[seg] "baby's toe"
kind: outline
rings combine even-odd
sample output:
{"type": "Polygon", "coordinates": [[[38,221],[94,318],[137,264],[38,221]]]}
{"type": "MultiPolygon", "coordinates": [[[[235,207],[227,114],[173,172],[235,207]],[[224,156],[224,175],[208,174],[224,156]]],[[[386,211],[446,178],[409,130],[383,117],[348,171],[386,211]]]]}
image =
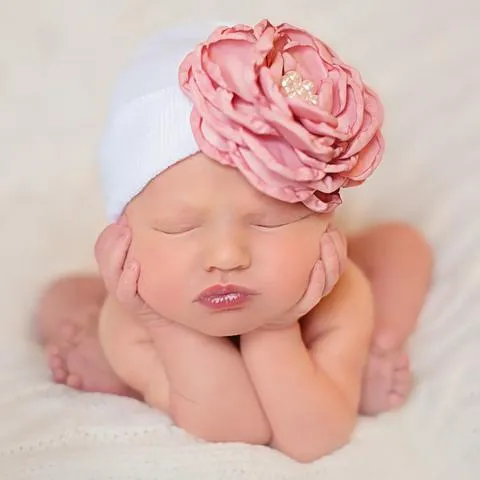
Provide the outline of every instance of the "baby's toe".
{"type": "Polygon", "coordinates": [[[82,383],[81,379],[78,375],[74,374],[69,374],[67,378],[66,379],[66,384],[70,387],[74,389],[78,389],[78,390],[82,388],[82,383]]]}
{"type": "Polygon", "coordinates": [[[406,395],[403,395],[395,392],[391,392],[388,397],[389,409],[392,410],[398,409],[404,405],[406,399],[406,395]]]}
{"type": "Polygon", "coordinates": [[[406,369],[400,369],[402,370],[397,370],[393,373],[394,377],[394,383],[405,384],[409,382],[411,378],[411,374],[410,370],[406,369]]]}
{"type": "Polygon", "coordinates": [[[65,383],[67,379],[67,373],[65,369],[61,367],[57,367],[55,368],[51,368],[52,377],[55,383],[65,383]]]}
{"type": "Polygon", "coordinates": [[[57,383],[64,383],[67,377],[67,373],[64,361],[60,354],[57,346],[50,345],[46,347],[47,357],[48,366],[51,372],[53,380],[57,383]]]}
{"type": "Polygon", "coordinates": [[[410,391],[412,387],[412,376],[410,370],[399,370],[394,373],[393,389],[394,394],[395,393],[407,396],[410,391]]]}
{"type": "Polygon", "coordinates": [[[61,326],[60,330],[60,334],[65,347],[70,347],[70,348],[76,344],[76,338],[78,334],[79,330],[73,323],[66,323],[61,326]]]}
{"type": "Polygon", "coordinates": [[[402,353],[395,362],[394,369],[396,371],[409,370],[410,366],[410,363],[408,355],[406,353],[402,353]]]}
{"type": "Polygon", "coordinates": [[[57,356],[60,355],[60,349],[55,345],[46,345],[45,350],[46,353],[49,358],[53,356],[57,356]]]}
{"type": "Polygon", "coordinates": [[[60,368],[64,369],[64,363],[60,356],[56,355],[51,355],[50,357],[49,355],[48,363],[49,367],[52,371],[56,369],[60,369],[60,368]]]}
{"type": "Polygon", "coordinates": [[[372,347],[375,354],[382,356],[388,355],[397,350],[398,346],[398,335],[394,332],[387,330],[376,333],[374,338],[372,347]]]}

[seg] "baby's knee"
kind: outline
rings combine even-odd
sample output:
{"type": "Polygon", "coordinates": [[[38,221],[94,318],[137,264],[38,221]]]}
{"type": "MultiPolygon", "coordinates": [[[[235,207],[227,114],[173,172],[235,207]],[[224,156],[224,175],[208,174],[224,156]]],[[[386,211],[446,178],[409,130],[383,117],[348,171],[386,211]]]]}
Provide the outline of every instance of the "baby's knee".
{"type": "Polygon", "coordinates": [[[380,234],[385,237],[384,240],[389,243],[394,244],[400,251],[407,252],[414,256],[420,262],[419,266],[423,266],[429,269],[433,268],[434,256],[432,247],[422,232],[410,224],[402,222],[391,222],[379,226],[380,234]]]}
{"type": "Polygon", "coordinates": [[[78,275],[76,276],[67,276],[58,278],[45,287],[39,298],[39,306],[49,307],[87,301],[102,304],[105,297],[105,288],[100,277],[91,275],[78,275]]]}
{"type": "Polygon", "coordinates": [[[61,277],[53,281],[45,287],[39,296],[35,308],[33,318],[35,323],[34,327],[37,338],[42,342],[48,337],[54,334],[58,329],[61,322],[68,321],[71,316],[82,311],[98,310],[104,302],[105,296],[105,290],[103,283],[99,277],[90,275],[78,275],[61,277]]]}

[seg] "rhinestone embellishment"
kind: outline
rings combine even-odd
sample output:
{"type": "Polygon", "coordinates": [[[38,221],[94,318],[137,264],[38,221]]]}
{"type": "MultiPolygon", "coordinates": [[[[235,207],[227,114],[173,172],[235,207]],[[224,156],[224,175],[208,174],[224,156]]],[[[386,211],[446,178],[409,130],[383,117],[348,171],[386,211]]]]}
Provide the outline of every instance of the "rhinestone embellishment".
{"type": "Polygon", "coordinates": [[[318,105],[318,96],[315,92],[315,85],[309,80],[304,80],[300,73],[296,71],[288,71],[282,78],[280,84],[282,93],[289,98],[293,98],[297,97],[303,100],[307,103],[314,105],[318,105]]]}

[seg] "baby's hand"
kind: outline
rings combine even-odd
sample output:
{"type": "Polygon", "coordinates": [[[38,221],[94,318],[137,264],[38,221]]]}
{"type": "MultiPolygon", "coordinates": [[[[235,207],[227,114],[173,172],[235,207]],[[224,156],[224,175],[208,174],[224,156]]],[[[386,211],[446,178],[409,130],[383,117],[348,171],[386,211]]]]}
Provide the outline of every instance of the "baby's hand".
{"type": "Polygon", "coordinates": [[[136,317],[158,326],[159,323],[170,323],[149,307],[140,296],[138,292],[138,280],[140,272],[140,266],[138,262],[128,258],[128,253],[131,243],[131,231],[124,216],[119,221],[106,227],[98,238],[95,247],[95,257],[107,290],[124,308],[136,317]]]}
{"type": "Polygon", "coordinates": [[[321,242],[321,257],[320,261],[323,265],[323,291],[314,306],[318,303],[319,300],[331,292],[345,270],[347,263],[347,242],[343,233],[337,228],[330,225],[322,237],[321,242]]]}
{"type": "Polygon", "coordinates": [[[314,266],[310,275],[309,283],[305,292],[301,299],[286,313],[284,318],[273,325],[270,325],[266,328],[282,328],[286,326],[291,325],[311,311],[320,301],[324,297],[330,293],[339,279],[345,269],[347,262],[347,248],[345,236],[335,227],[329,226],[321,239],[320,258],[314,266]]]}

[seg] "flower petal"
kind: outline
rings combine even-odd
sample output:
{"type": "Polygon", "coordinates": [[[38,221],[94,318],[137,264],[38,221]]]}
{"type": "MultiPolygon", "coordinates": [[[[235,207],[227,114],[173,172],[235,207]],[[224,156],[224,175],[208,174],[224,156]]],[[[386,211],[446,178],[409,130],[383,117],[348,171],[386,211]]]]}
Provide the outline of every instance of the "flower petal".
{"type": "Polygon", "coordinates": [[[261,110],[262,114],[269,123],[278,133],[281,139],[293,148],[303,151],[323,161],[327,162],[333,159],[334,151],[330,146],[326,145],[313,135],[300,124],[293,119],[286,118],[275,114],[275,112],[267,108],[261,110]]]}
{"type": "Polygon", "coordinates": [[[257,163],[262,164],[262,168],[266,166],[268,170],[284,178],[300,182],[317,180],[319,176],[316,171],[303,165],[296,154],[295,150],[287,143],[280,138],[271,136],[262,138],[263,141],[243,130],[242,135],[244,143],[257,159],[257,163]],[[258,159],[263,159],[259,163],[258,159]]]}
{"type": "Polygon", "coordinates": [[[335,192],[330,194],[324,194],[321,192],[315,192],[315,194],[304,200],[303,203],[310,209],[319,213],[329,213],[333,211],[336,207],[342,203],[339,193],[335,192]]]}
{"type": "Polygon", "coordinates": [[[326,78],[328,74],[328,70],[325,63],[316,50],[315,46],[303,45],[295,43],[292,43],[286,47],[285,50],[295,61],[297,65],[297,70],[305,80],[310,80],[317,86],[322,79],[326,78]]]}
{"type": "Polygon", "coordinates": [[[223,88],[233,92],[246,100],[253,102],[258,94],[258,89],[253,72],[254,65],[258,58],[258,53],[255,49],[253,43],[228,39],[211,44],[202,51],[202,67],[207,73],[217,84],[223,88]]]}
{"type": "Polygon", "coordinates": [[[284,23],[278,27],[279,33],[286,34],[291,40],[293,42],[304,45],[314,46],[320,56],[322,60],[330,64],[333,62],[335,56],[332,53],[331,49],[325,44],[318,39],[313,36],[304,29],[297,28],[288,24],[284,23]]]}
{"type": "Polygon", "coordinates": [[[238,136],[238,126],[234,123],[229,121],[227,116],[225,114],[222,105],[218,105],[211,101],[205,96],[204,96],[196,83],[192,82],[190,84],[192,99],[197,107],[197,111],[201,111],[203,120],[204,123],[208,124],[209,128],[215,130],[218,134],[226,139],[236,139],[238,136]]]}
{"type": "Polygon", "coordinates": [[[270,108],[274,108],[275,110],[280,111],[280,114],[290,118],[292,116],[287,99],[281,94],[278,85],[274,82],[269,68],[263,67],[259,69],[259,75],[258,79],[260,88],[265,98],[264,101],[259,101],[259,106],[266,106],[270,108]]]}
{"type": "Polygon", "coordinates": [[[362,124],[364,117],[364,107],[363,88],[355,84],[348,83],[346,92],[347,92],[345,107],[342,112],[338,117],[338,129],[346,133],[351,138],[356,136],[362,124]]]}
{"type": "Polygon", "coordinates": [[[360,74],[356,70],[342,62],[335,52],[317,38],[305,31],[286,24],[275,27],[266,19],[252,27],[241,25],[219,28],[203,43],[187,56],[180,66],[179,81],[182,89],[194,105],[191,121],[193,132],[200,149],[207,155],[223,164],[233,166],[243,173],[250,183],[264,193],[287,202],[301,201],[314,211],[331,211],[341,202],[339,189],[363,182],[379,164],[384,150],[383,139],[380,129],[383,119],[383,111],[379,99],[362,81],[360,74]],[[284,74],[292,70],[315,85],[318,102],[314,105],[307,102],[300,97],[288,98],[283,95],[280,83],[284,74]]]}
{"type": "Polygon", "coordinates": [[[252,185],[265,194],[274,198],[290,203],[302,202],[309,199],[315,193],[314,189],[306,184],[293,184],[280,177],[274,177],[273,172],[263,173],[259,164],[258,159],[250,149],[240,149],[241,155],[241,160],[237,155],[235,165],[252,185]]]}
{"type": "Polygon", "coordinates": [[[346,141],[350,138],[347,134],[324,122],[317,123],[307,119],[300,118],[300,123],[311,133],[320,136],[325,136],[333,138],[339,141],[346,141]]]}
{"type": "Polygon", "coordinates": [[[360,152],[363,149],[367,147],[372,138],[379,130],[383,121],[383,109],[381,105],[370,89],[366,88],[364,92],[364,115],[362,120],[362,124],[356,137],[351,141],[349,146],[342,156],[347,157],[360,152]]]}
{"type": "Polygon", "coordinates": [[[207,126],[196,110],[193,110],[191,117],[192,132],[200,150],[209,157],[218,161],[223,164],[227,165],[231,163],[229,155],[219,147],[225,148],[227,145],[222,142],[222,138],[207,126]]]}
{"type": "Polygon", "coordinates": [[[349,179],[356,182],[363,181],[370,176],[373,170],[376,169],[380,162],[384,152],[384,140],[381,133],[377,132],[370,142],[358,153],[358,161],[355,167],[348,174],[349,179]]]}
{"type": "Polygon", "coordinates": [[[258,114],[258,110],[250,103],[238,97],[234,97],[229,101],[222,102],[222,107],[225,114],[228,117],[229,121],[232,121],[258,135],[271,135],[275,134],[275,130],[268,124],[262,116],[258,114]]]}
{"type": "Polygon", "coordinates": [[[301,99],[294,97],[286,100],[293,114],[299,119],[303,119],[318,123],[326,123],[334,128],[338,127],[338,119],[327,111],[322,109],[319,105],[314,105],[307,103],[301,99]]]}
{"type": "Polygon", "coordinates": [[[332,85],[332,106],[331,113],[336,116],[336,117],[342,113],[345,108],[347,100],[347,76],[343,70],[339,67],[335,67],[329,71],[328,77],[332,85]]]}

